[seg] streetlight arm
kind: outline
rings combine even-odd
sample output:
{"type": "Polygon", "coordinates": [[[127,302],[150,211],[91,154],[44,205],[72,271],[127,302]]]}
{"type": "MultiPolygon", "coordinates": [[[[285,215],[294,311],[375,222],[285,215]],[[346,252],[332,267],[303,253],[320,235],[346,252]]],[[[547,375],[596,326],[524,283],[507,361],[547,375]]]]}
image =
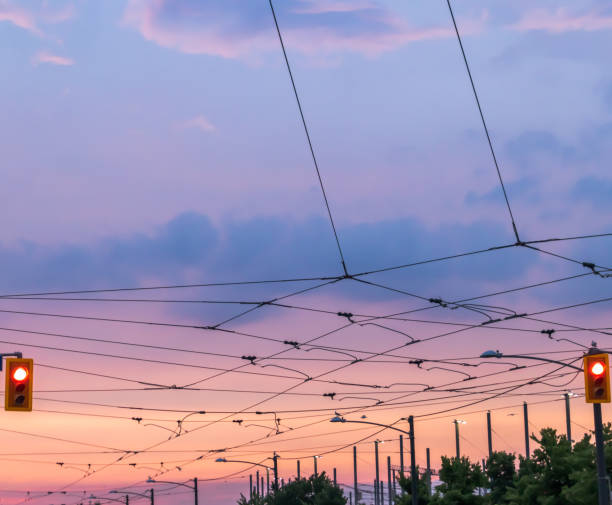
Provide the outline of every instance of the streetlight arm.
{"type": "Polygon", "coordinates": [[[150,478],[147,481],[147,483],[162,483],[178,485],[186,487],[190,489],[194,489],[194,486],[189,484],[176,482],[170,481],[161,481],[150,478]]]}
{"type": "Polygon", "coordinates": [[[352,423],[356,423],[372,425],[378,426],[398,431],[409,436],[412,434],[408,431],[406,431],[396,427],[389,425],[382,424],[368,421],[348,420],[341,418],[335,418],[330,421],[331,422],[352,423]]]}
{"type": "Polygon", "coordinates": [[[240,463],[252,465],[257,466],[264,468],[269,469],[269,467],[263,464],[249,461],[239,460],[230,460],[223,458],[219,458],[215,461],[217,462],[228,463],[240,463]]]}
{"type": "Polygon", "coordinates": [[[511,358],[528,359],[556,364],[566,367],[571,368],[578,371],[583,371],[583,368],[574,365],[559,361],[546,358],[537,357],[533,356],[517,355],[504,354],[498,351],[487,351],[482,353],[480,357],[483,358],[511,358]]]}

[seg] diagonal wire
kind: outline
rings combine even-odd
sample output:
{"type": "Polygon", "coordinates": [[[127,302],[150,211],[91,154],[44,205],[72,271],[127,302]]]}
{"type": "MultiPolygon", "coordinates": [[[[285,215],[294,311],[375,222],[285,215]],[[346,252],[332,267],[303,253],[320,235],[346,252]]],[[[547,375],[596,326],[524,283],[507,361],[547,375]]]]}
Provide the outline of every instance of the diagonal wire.
{"type": "Polygon", "coordinates": [[[451,5],[450,0],[446,0],[452,20],[460,48],[473,92],[485,133],[492,157],[498,176],[508,210],[511,219],[513,230],[517,243],[521,243],[513,214],[510,205],[507,193],[493,146],[478,95],[476,89],[462,41],[451,5]]]}
{"type": "Polygon", "coordinates": [[[269,0],[269,2],[279,40],[290,79],[296,100],[299,112],[316,172],[334,235],[340,257],[343,270],[345,275],[349,276],[347,269],[343,253],[331,211],[316,157],[307,125],[291,68],[276,15],[272,1],[273,0],[269,0]]]}

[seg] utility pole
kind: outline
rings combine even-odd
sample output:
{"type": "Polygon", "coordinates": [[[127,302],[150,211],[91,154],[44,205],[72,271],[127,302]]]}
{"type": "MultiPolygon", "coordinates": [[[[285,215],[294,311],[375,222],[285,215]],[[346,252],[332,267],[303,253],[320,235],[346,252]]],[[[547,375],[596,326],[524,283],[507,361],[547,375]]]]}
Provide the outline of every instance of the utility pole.
{"type": "Polygon", "coordinates": [[[259,472],[258,468],[256,471],[256,493],[259,498],[260,495],[259,472]]]}
{"type": "Polygon", "coordinates": [[[198,502],[198,481],[197,477],[194,477],[193,481],[194,483],[194,493],[195,505],[199,505],[198,502]]]}
{"type": "Polygon", "coordinates": [[[460,459],[460,443],[459,426],[459,422],[456,418],[453,422],[455,426],[455,431],[456,451],[456,459],[460,459]]]}
{"type": "Polygon", "coordinates": [[[297,460],[297,475],[298,481],[301,477],[301,471],[300,464],[300,460],[297,460]]]}
{"type": "Polygon", "coordinates": [[[430,497],[432,493],[431,476],[430,455],[430,448],[426,448],[426,453],[427,475],[427,484],[428,494],[430,497]]]}
{"type": "Polygon", "coordinates": [[[526,458],[529,459],[530,457],[529,434],[528,419],[528,406],[526,402],[525,401],[523,405],[524,423],[525,448],[526,454],[526,458]]]}
{"type": "Polygon", "coordinates": [[[391,457],[387,455],[387,468],[388,480],[387,485],[388,483],[388,501],[389,505],[392,505],[392,487],[391,466],[391,457]]]}
{"type": "Polygon", "coordinates": [[[337,471],[335,467],[333,469],[333,479],[334,485],[337,485],[337,471]]]}
{"type": "Polygon", "coordinates": [[[154,505],[154,490],[152,487],[150,490],[150,505],[154,505]]]}
{"type": "Polygon", "coordinates": [[[413,416],[408,416],[409,428],[410,449],[411,453],[411,485],[412,505],[418,505],[418,475],[416,465],[415,435],[414,426],[414,420],[413,416]]]}
{"type": "Polygon", "coordinates": [[[266,494],[269,495],[270,491],[270,478],[269,469],[270,468],[266,467],[266,494]]]}
{"type": "Polygon", "coordinates": [[[318,456],[313,456],[314,464],[314,474],[316,478],[318,475],[317,462],[318,456]]]}
{"type": "Polygon", "coordinates": [[[379,501],[378,496],[379,498],[379,484],[380,480],[379,469],[379,452],[378,447],[379,443],[378,440],[375,440],[375,477],[376,483],[375,487],[376,491],[376,498],[375,500],[377,505],[382,505],[379,501]]]}
{"type": "Polygon", "coordinates": [[[565,402],[566,424],[567,438],[571,446],[572,442],[571,427],[570,401],[570,396],[569,392],[568,392],[564,394],[565,402]]]}
{"type": "Polygon", "coordinates": [[[399,441],[400,461],[400,472],[403,477],[404,471],[404,461],[403,440],[403,436],[401,433],[399,436],[399,441]]]}
{"type": "Polygon", "coordinates": [[[278,456],[275,452],[273,456],[274,474],[274,491],[278,491],[279,487],[278,474],[278,456]]]}
{"type": "Polygon", "coordinates": [[[251,473],[249,476],[249,495],[251,502],[253,498],[253,476],[251,473]]]}
{"type": "Polygon", "coordinates": [[[489,410],[487,413],[487,421],[488,443],[488,447],[489,459],[491,458],[493,453],[492,444],[492,428],[491,417],[491,413],[489,410]]]}
{"type": "Polygon", "coordinates": [[[358,486],[357,465],[357,447],[353,445],[353,456],[354,478],[354,487],[355,505],[357,505],[358,496],[359,496],[358,486]]]}

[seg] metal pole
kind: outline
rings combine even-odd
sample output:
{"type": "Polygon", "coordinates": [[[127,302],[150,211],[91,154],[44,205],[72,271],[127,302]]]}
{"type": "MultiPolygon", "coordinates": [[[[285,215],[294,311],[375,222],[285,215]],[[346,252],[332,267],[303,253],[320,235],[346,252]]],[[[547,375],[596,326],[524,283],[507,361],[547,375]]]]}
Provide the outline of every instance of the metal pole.
{"type": "Polygon", "coordinates": [[[278,474],[278,464],[277,459],[278,461],[278,455],[275,453],[273,457],[274,469],[274,489],[275,491],[279,489],[278,474]]]}
{"type": "Polygon", "coordinates": [[[488,445],[489,459],[491,458],[493,453],[492,444],[492,432],[491,417],[491,413],[489,410],[487,413],[487,419],[488,441],[488,445]]]}
{"type": "Polygon", "coordinates": [[[297,475],[298,481],[301,477],[301,471],[300,464],[300,460],[297,460],[297,475]]]}
{"type": "Polygon", "coordinates": [[[530,455],[529,438],[528,415],[528,407],[526,402],[525,401],[523,406],[524,420],[524,430],[525,442],[526,458],[529,459],[530,455]]]}
{"type": "Polygon", "coordinates": [[[337,484],[337,472],[335,466],[333,469],[333,480],[335,487],[337,484]]]}
{"type": "Polygon", "coordinates": [[[352,492],[349,492],[349,505],[353,505],[352,498],[352,492]]]}
{"type": "Polygon", "coordinates": [[[610,505],[610,492],[609,481],[606,470],[606,466],[604,450],[603,429],[601,404],[597,403],[593,403],[594,415],[594,421],[596,445],[597,480],[598,486],[598,505],[610,505]]]}
{"type": "Polygon", "coordinates": [[[196,478],[193,479],[194,485],[194,491],[195,505],[198,505],[198,479],[196,478]]]}
{"type": "Polygon", "coordinates": [[[388,480],[387,484],[388,486],[388,501],[389,505],[392,505],[392,487],[391,466],[391,460],[390,456],[387,456],[387,472],[388,480]]]}
{"type": "Polygon", "coordinates": [[[253,477],[251,473],[249,476],[249,493],[250,499],[252,502],[253,494],[253,477]]]}
{"type": "Polygon", "coordinates": [[[378,484],[375,478],[373,487],[374,489],[374,501],[375,505],[379,505],[378,498],[378,484]]]}
{"type": "Polygon", "coordinates": [[[150,490],[150,505],[154,505],[154,490],[152,487],[150,490]]]}
{"type": "Polygon", "coordinates": [[[129,495],[127,495],[125,496],[126,504],[127,505],[129,505],[129,495]]]}
{"type": "Polygon", "coordinates": [[[572,444],[571,427],[570,401],[570,397],[569,393],[565,393],[565,404],[566,422],[567,438],[570,443],[570,445],[572,444]]]}
{"type": "Polygon", "coordinates": [[[381,481],[379,484],[380,490],[380,505],[384,505],[384,482],[381,481]]]}
{"type": "Polygon", "coordinates": [[[403,440],[403,435],[400,434],[399,439],[400,462],[400,471],[403,477],[404,471],[404,461],[403,440]]]}
{"type": "Polygon", "coordinates": [[[426,448],[426,453],[427,473],[427,484],[428,494],[430,497],[432,493],[431,482],[431,476],[430,455],[430,448],[426,448]]]}
{"type": "Polygon", "coordinates": [[[266,467],[266,494],[269,495],[270,491],[270,478],[269,469],[270,468],[266,467]]]}
{"type": "Polygon", "coordinates": [[[375,442],[375,479],[376,497],[375,501],[377,505],[382,505],[379,501],[379,494],[380,496],[379,489],[380,476],[379,473],[379,456],[378,445],[379,443],[377,439],[375,442]]]}
{"type": "Polygon", "coordinates": [[[411,459],[411,485],[412,505],[418,505],[418,475],[416,465],[415,437],[414,426],[414,420],[413,416],[409,416],[408,420],[409,424],[409,431],[411,459]]]}
{"type": "Polygon", "coordinates": [[[313,457],[314,461],[314,474],[316,478],[318,476],[317,461],[317,456],[315,456],[313,457]]]}
{"type": "Polygon", "coordinates": [[[260,496],[260,492],[259,475],[259,470],[256,470],[256,493],[258,497],[260,496]]]}
{"type": "Polygon", "coordinates": [[[265,496],[264,478],[262,474],[261,479],[261,495],[262,497],[265,496]]]}
{"type": "Polygon", "coordinates": [[[359,490],[358,492],[358,487],[357,466],[357,447],[353,445],[353,454],[354,476],[354,486],[355,504],[357,504],[359,490]]]}
{"type": "Polygon", "coordinates": [[[456,420],[454,420],[455,428],[456,448],[456,458],[459,459],[460,457],[460,447],[459,428],[459,422],[456,420]]]}

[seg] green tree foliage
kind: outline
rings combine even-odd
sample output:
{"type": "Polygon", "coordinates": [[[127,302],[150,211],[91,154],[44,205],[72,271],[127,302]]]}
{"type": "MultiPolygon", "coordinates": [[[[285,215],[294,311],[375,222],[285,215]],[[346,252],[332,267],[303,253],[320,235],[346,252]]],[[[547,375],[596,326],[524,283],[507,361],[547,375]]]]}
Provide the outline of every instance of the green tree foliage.
{"type": "Polygon", "coordinates": [[[342,490],[331,481],[324,472],[315,477],[314,475],[307,479],[301,479],[293,481],[264,497],[259,497],[255,496],[248,501],[243,495],[238,502],[239,505],[346,505],[347,501],[343,494],[342,490]]]}
{"type": "MultiPolygon", "coordinates": [[[[411,480],[410,476],[406,476],[403,474],[399,474],[398,482],[403,493],[395,498],[395,505],[412,505],[411,484],[411,480]]],[[[427,477],[425,474],[421,474],[417,466],[417,474],[418,476],[417,485],[418,505],[427,505],[430,503],[429,488],[429,482],[427,477]]]]}
{"type": "Polygon", "coordinates": [[[501,451],[499,452],[493,452],[490,458],[488,458],[486,465],[486,474],[489,480],[489,487],[490,493],[487,498],[489,503],[499,505],[507,504],[508,502],[505,496],[508,490],[513,487],[516,476],[516,464],[515,466],[516,455],[501,451]]]}
{"type": "Polygon", "coordinates": [[[434,495],[430,503],[433,505],[478,505],[485,504],[485,498],[476,494],[477,489],[483,487],[487,484],[487,479],[479,464],[473,464],[467,457],[455,458],[449,458],[443,456],[439,476],[442,483],[437,487],[434,495]]]}
{"type": "MultiPolygon", "coordinates": [[[[557,434],[555,429],[546,428],[540,431],[540,437],[531,436],[539,445],[529,460],[519,456],[519,471],[513,487],[508,488],[503,502],[512,505],[592,505],[597,503],[597,495],[595,451],[590,435],[586,435],[572,447],[566,436],[557,434]]],[[[604,429],[605,453],[608,476],[612,470],[612,430],[609,423],[604,429]]]]}

